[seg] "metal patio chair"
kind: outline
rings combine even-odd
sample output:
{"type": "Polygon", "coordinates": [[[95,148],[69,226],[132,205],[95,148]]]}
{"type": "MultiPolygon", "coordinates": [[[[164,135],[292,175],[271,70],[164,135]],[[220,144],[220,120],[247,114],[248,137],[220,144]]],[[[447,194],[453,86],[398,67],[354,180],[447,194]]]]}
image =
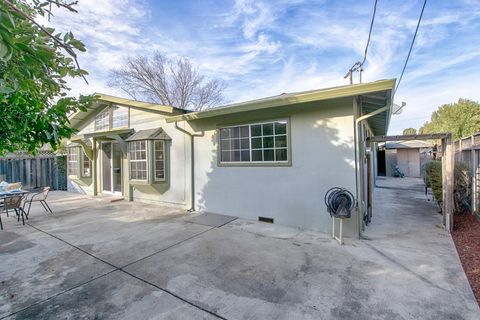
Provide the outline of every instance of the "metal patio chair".
{"type": "Polygon", "coordinates": [[[53,213],[51,209],[46,201],[50,190],[50,187],[44,187],[42,190],[36,193],[32,193],[31,195],[27,196],[24,202],[24,209],[27,204],[28,204],[28,208],[26,212],[26,216],[28,217],[31,208],[32,202],[40,202],[44,208],[47,213],[53,213]]]}
{"type": "MultiPolygon", "coordinates": [[[[22,183],[20,182],[17,182],[13,183],[9,183],[6,188],[5,191],[11,191],[17,189],[21,189],[22,187],[22,183]]],[[[3,206],[3,200],[4,199],[0,200],[0,205],[3,206]]],[[[8,218],[9,214],[9,213],[7,209],[6,212],[8,218]]]]}
{"type": "MultiPolygon", "coordinates": [[[[12,196],[8,196],[4,198],[4,201],[3,205],[4,211],[13,210],[14,210],[15,213],[17,217],[17,221],[20,221],[20,217],[22,218],[22,222],[24,226],[25,224],[25,217],[28,221],[28,216],[25,212],[23,208],[22,201],[24,197],[23,195],[14,195],[12,196]]],[[[1,229],[3,230],[3,225],[1,225],[1,229]]]]}

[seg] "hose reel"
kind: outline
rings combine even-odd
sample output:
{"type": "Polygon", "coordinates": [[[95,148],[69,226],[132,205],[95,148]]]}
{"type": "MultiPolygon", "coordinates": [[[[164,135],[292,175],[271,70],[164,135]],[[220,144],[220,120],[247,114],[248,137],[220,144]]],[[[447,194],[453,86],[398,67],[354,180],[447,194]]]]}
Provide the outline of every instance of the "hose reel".
{"type": "Polygon", "coordinates": [[[339,218],[351,218],[351,213],[355,206],[355,199],[352,193],[345,188],[339,187],[334,187],[329,189],[325,195],[324,200],[327,207],[327,211],[332,217],[339,218]]]}
{"type": "Polygon", "coordinates": [[[343,242],[343,219],[352,217],[351,216],[352,211],[356,204],[355,199],[352,193],[345,188],[338,187],[334,187],[329,189],[325,195],[324,200],[327,207],[327,210],[332,218],[332,238],[336,239],[342,246],[343,242]],[[336,231],[336,225],[335,220],[339,219],[339,223],[338,237],[336,231]]]}

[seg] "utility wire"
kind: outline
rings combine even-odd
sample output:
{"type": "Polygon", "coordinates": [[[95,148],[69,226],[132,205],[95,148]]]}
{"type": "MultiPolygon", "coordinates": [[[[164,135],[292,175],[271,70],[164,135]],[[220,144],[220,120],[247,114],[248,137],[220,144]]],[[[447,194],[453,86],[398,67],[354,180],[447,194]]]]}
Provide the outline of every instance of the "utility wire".
{"type": "Polygon", "coordinates": [[[424,2],[419,18],[414,35],[411,43],[407,57],[400,76],[398,81],[394,92],[393,95],[395,95],[396,91],[397,91],[404,74],[405,70],[409,60],[413,47],[417,34],[422,18],[427,1],[428,0],[424,0],[424,2]]]}
{"type": "Polygon", "coordinates": [[[362,61],[359,66],[361,68],[366,60],[368,50],[372,32],[374,22],[376,13],[377,3],[378,0],[375,0],[373,13],[371,21],[369,33],[367,42],[364,54],[364,57],[362,61]]]}
{"type": "Polygon", "coordinates": [[[375,0],[374,7],[374,8],[371,21],[370,26],[367,43],[365,49],[364,56],[362,62],[358,61],[352,65],[352,66],[347,73],[344,78],[347,78],[349,75],[351,79],[352,77],[352,72],[361,69],[366,60],[368,50],[372,32],[374,22],[376,13],[377,5],[378,0],[375,0]]]}

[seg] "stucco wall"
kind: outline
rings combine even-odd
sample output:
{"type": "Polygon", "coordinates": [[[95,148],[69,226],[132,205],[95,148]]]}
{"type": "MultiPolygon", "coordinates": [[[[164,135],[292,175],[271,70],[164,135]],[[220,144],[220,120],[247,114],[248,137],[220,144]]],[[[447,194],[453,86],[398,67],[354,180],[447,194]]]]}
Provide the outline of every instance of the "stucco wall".
{"type": "MultiPolygon", "coordinates": [[[[127,155],[124,155],[123,167],[122,172],[123,188],[124,192],[130,188],[132,195],[132,200],[178,206],[184,208],[190,203],[187,203],[190,198],[190,188],[186,176],[189,172],[190,164],[190,159],[189,138],[175,128],[173,123],[166,123],[164,115],[130,107],[129,118],[129,126],[136,131],[161,127],[172,139],[166,144],[167,154],[166,168],[167,178],[165,182],[156,183],[151,185],[130,185],[128,177],[129,172],[128,168],[127,155]]],[[[75,180],[68,178],[68,190],[70,191],[89,194],[93,194],[93,185],[92,181],[75,180]]],[[[94,132],[94,114],[81,125],[78,134],[90,133],[94,132]]],[[[100,183],[101,175],[101,169],[100,152],[97,153],[97,183],[98,193],[101,193],[100,183]]],[[[185,123],[179,123],[180,127],[185,126],[185,123]]],[[[97,148],[100,146],[97,142],[97,148]]]]}
{"type": "MultiPolygon", "coordinates": [[[[141,110],[131,108],[130,113],[130,126],[136,130],[151,129],[161,127],[172,139],[167,145],[167,160],[166,164],[167,168],[167,178],[165,183],[160,183],[149,186],[137,185],[133,185],[133,200],[145,202],[150,202],[177,205],[183,207],[187,206],[190,195],[187,177],[190,171],[190,165],[189,138],[175,128],[173,123],[166,123],[165,118],[161,115],[155,114],[141,110]]],[[[184,122],[178,124],[181,127],[185,126],[184,122]]]]}
{"type": "MultiPolygon", "coordinates": [[[[217,162],[217,131],[213,128],[205,132],[205,136],[196,140],[195,150],[196,156],[196,205],[201,210],[232,215],[255,220],[260,216],[274,218],[275,223],[325,232],[331,232],[331,220],[324,203],[324,195],[329,188],[336,186],[346,187],[354,193],[355,185],[354,152],[353,140],[354,130],[351,104],[327,109],[293,114],[289,116],[291,132],[292,165],[288,167],[218,167],[217,162]]],[[[346,223],[345,234],[353,236],[353,218],[346,223]]]]}

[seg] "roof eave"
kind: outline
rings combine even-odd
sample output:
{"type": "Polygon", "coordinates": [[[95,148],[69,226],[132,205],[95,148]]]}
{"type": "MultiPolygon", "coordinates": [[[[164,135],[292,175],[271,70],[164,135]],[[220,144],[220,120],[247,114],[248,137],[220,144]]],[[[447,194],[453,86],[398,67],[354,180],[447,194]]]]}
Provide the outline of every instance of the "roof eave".
{"type": "Polygon", "coordinates": [[[286,106],[291,106],[302,103],[342,98],[352,96],[384,90],[390,90],[394,87],[395,79],[389,79],[368,83],[330,88],[293,94],[286,94],[264,99],[250,101],[217,108],[209,110],[194,112],[182,115],[170,117],[166,119],[167,122],[184,121],[189,121],[227,115],[236,113],[286,106]]]}
{"type": "Polygon", "coordinates": [[[188,111],[181,109],[175,107],[132,100],[99,93],[92,94],[96,97],[96,101],[88,108],[87,112],[82,111],[78,111],[69,116],[70,126],[74,128],[86,119],[100,106],[105,105],[112,104],[135,108],[160,113],[169,116],[183,115],[188,111]]]}

